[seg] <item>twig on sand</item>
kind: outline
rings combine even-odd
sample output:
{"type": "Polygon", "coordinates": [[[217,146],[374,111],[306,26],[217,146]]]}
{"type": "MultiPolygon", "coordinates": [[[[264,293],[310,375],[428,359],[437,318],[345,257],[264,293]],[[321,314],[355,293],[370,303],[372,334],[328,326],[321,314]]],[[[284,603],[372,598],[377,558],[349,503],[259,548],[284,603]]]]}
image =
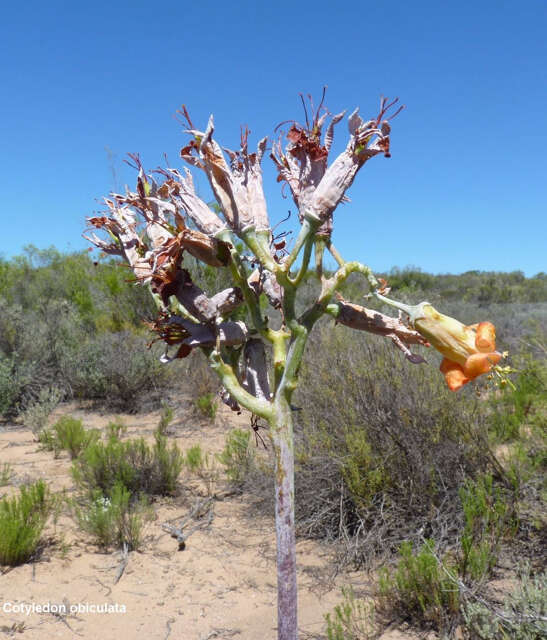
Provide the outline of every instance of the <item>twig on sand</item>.
{"type": "Polygon", "coordinates": [[[172,537],[177,539],[179,550],[183,550],[186,545],[186,541],[190,535],[199,529],[207,528],[211,523],[213,518],[213,498],[210,497],[205,500],[198,500],[188,515],[183,518],[178,525],[173,525],[168,522],[162,524],[162,529],[168,532],[172,537]],[[189,529],[183,532],[183,527],[190,521],[197,518],[205,518],[189,529]]]}
{"type": "Polygon", "coordinates": [[[201,637],[200,640],[210,640],[213,638],[229,638],[239,634],[242,632],[238,629],[228,629],[221,628],[217,629],[214,629],[207,634],[201,637]]]}
{"type": "Polygon", "coordinates": [[[164,639],[165,640],[167,640],[169,637],[171,633],[171,625],[174,620],[173,618],[171,618],[166,621],[167,632],[164,639]]]}
{"type": "Polygon", "coordinates": [[[128,563],[128,548],[126,543],[124,541],[122,552],[122,558],[114,581],[114,585],[118,583],[122,576],[128,563]]]}
{"type": "MultiPolygon", "coordinates": [[[[82,633],[77,631],[71,627],[66,618],[67,616],[59,611],[50,611],[51,615],[52,615],[60,621],[67,626],[70,631],[75,634],[80,636],[84,635],[82,633]]],[[[63,601],[64,607],[59,607],[60,610],[64,608],[65,611],[70,611],[70,604],[66,598],[63,601]]]]}

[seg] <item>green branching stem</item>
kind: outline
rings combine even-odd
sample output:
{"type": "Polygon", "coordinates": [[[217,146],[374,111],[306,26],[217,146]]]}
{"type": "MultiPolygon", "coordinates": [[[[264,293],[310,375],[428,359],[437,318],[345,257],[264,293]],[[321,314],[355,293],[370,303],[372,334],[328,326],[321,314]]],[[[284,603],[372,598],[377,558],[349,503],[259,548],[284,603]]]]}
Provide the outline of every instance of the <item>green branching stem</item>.
{"type": "Polygon", "coordinates": [[[344,262],[331,278],[323,280],[322,289],[320,294],[314,305],[302,315],[301,323],[310,331],[317,320],[325,313],[333,295],[347,279],[353,273],[361,273],[367,280],[370,288],[374,290],[379,286],[379,284],[370,267],[356,261],[344,262]]]}
{"type": "MultiPolygon", "coordinates": [[[[303,222],[299,233],[296,239],[294,247],[287,258],[283,261],[282,268],[287,274],[291,267],[296,260],[303,246],[308,244],[312,240],[319,225],[319,221],[312,221],[305,218],[303,222]]],[[[312,246],[309,246],[308,263],[311,252],[312,246]]]]}
{"type": "Polygon", "coordinates": [[[307,273],[309,265],[311,255],[314,243],[314,236],[311,232],[306,239],[304,246],[304,250],[301,265],[298,272],[294,279],[289,278],[290,281],[295,287],[299,285],[302,280],[307,273]]]}
{"type": "Polygon", "coordinates": [[[343,266],[345,263],[344,259],[342,257],[336,249],[329,239],[327,243],[327,247],[329,251],[339,266],[343,266]]]}
{"type": "Polygon", "coordinates": [[[169,307],[171,311],[177,315],[179,315],[196,324],[201,322],[187,310],[174,295],[169,297],[169,307]]]}
{"type": "Polygon", "coordinates": [[[232,245],[230,251],[231,257],[230,268],[234,281],[240,288],[243,294],[246,305],[250,312],[254,327],[256,331],[263,335],[266,330],[265,322],[260,310],[259,302],[254,292],[250,287],[247,280],[247,274],[245,266],[236,248],[232,245]]]}
{"type": "Polygon", "coordinates": [[[317,277],[321,280],[323,276],[323,259],[324,251],[326,246],[326,242],[324,237],[315,237],[315,269],[317,277]]]}
{"type": "Polygon", "coordinates": [[[281,329],[276,331],[270,330],[270,339],[273,349],[274,390],[274,395],[279,387],[279,386],[285,371],[285,366],[287,355],[287,350],[286,341],[292,335],[288,332],[281,329]]]}
{"type": "Polygon", "coordinates": [[[257,232],[253,227],[239,233],[241,238],[254,255],[268,271],[274,272],[278,267],[269,250],[269,244],[266,237],[266,233],[257,232]]]}
{"type": "Polygon", "coordinates": [[[273,416],[273,408],[270,402],[255,397],[245,390],[241,385],[232,367],[223,360],[219,352],[215,349],[211,349],[208,354],[210,365],[220,378],[223,385],[233,398],[242,406],[257,415],[270,422],[273,416]]]}

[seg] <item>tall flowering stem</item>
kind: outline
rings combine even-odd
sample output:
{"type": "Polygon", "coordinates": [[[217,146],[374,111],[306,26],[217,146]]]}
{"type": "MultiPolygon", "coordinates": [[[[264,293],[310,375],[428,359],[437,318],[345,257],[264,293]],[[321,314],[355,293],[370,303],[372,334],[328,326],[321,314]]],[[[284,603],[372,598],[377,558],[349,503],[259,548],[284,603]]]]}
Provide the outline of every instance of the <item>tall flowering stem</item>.
{"type": "Polygon", "coordinates": [[[190,170],[169,167],[146,173],[137,155],[131,157],[138,172],[136,189],[104,198],[105,212],[87,219],[91,230],[86,237],[104,253],[119,256],[129,265],[137,283],[148,286],[158,308],[158,317],[149,327],[166,346],[162,360],[167,363],[200,349],[223,384],[222,399],[234,410],[244,409],[266,422],[275,464],[275,513],[278,583],[278,640],[296,640],[298,634],[294,493],[294,444],[291,400],[299,381],[299,372],[308,338],[318,319],[327,314],[348,327],[386,337],[413,363],[424,361],[410,349],[428,342],[419,330],[391,317],[344,300],[339,291],[350,274],[361,274],[366,290],[375,291],[380,285],[370,268],[356,261],[345,261],[331,241],[336,206],[347,199],[347,191],[364,165],[375,156],[390,157],[390,117],[400,112],[395,103],[382,99],[378,115],[364,121],[355,109],[348,118],[349,138],[345,149],[331,162],[330,154],[335,128],[346,112],[331,117],[321,103],[304,125],[291,120],[287,135],[274,142],[270,155],[278,171],[278,180],[287,183],[298,211],[301,228],[291,249],[273,237],[263,190],[261,164],[267,148],[267,138],[261,139],[255,151],[250,150],[248,129],[243,129],[239,150],[225,150],[216,140],[213,116],[203,131],[195,127],[185,107],[181,111],[187,125],[188,143],[181,149],[180,157],[195,170],[204,172],[218,205],[215,212],[198,196],[190,170]],[[228,273],[232,286],[217,292],[204,291],[193,279],[189,258],[228,273]],[[313,257],[321,291],[310,307],[297,314],[297,296],[313,257]],[[339,268],[328,278],[322,264],[328,251],[335,259],[339,268]],[[264,300],[272,307],[266,316],[263,310],[264,300]]]}

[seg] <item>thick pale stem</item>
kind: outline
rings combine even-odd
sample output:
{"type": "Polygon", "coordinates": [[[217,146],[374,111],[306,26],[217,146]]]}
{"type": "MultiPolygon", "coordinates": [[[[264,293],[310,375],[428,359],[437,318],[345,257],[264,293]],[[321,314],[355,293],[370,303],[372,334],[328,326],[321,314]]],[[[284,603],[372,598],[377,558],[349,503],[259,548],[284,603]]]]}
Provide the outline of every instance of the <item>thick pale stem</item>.
{"type": "Polygon", "coordinates": [[[275,457],[275,511],[277,554],[278,620],[278,640],[297,640],[297,580],[295,542],[294,478],[293,422],[289,402],[281,397],[275,401],[274,416],[270,422],[270,431],[275,457]]]}

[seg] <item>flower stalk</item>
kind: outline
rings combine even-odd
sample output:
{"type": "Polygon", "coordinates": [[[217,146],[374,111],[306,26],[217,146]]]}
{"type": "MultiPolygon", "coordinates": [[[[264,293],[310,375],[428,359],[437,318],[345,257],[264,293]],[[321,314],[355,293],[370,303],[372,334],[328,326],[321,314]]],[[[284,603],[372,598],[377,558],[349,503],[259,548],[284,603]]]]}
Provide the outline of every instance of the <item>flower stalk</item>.
{"type": "Polygon", "coordinates": [[[271,156],[279,173],[278,180],[288,183],[302,225],[290,253],[280,255],[273,238],[263,191],[261,163],[268,139],[261,139],[254,153],[248,150],[249,130],[243,129],[238,151],[224,150],[215,139],[212,115],[204,131],[195,128],[185,107],[181,111],[188,125],[189,142],[181,150],[180,157],[196,170],[205,172],[216,201],[215,211],[197,195],[190,170],[160,169],[161,183],[145,172],[138,156],[131,156],[138,170],[137,189],[105,198],[106,214],[88,219],[90,225],[107,233],[103,240],[94,233],[86,237],[104,253],[121,256],[129,265],[137,282],[148,286],[158,309],[158,319],[149,326],[173,353],[162,356],[164,362],[187,357],[192,350],[201,350],[223,385],[222,398],[234,411],[242,408],[266,421],[275,463],[275,516],[278,580],[278,640],[297,640],[297,573],[295,547],[294,474],[294,443],[291,398],[299,383],[299,373],[310,333],[318,319],[327,314],[344,326],[389,338],[411,362],[424,362],[422,357],[409,351],[412,345],[430,343],[445,355],[445,377],[456,385],[487,369],[496,358],[495,335],[489,325],[468,328],[438,313],[427,303],[413,307],[392,301],[377,292],[379,299],[409,315],[411,328],[399,320],[342,299],[340,289],[352,272],[363,275],[369,290],[378,290],[379,282],[369,267],[357,261],[346,261],[331,243],[337,205],[348,199],[346,193],[363,166],[375,156],[390,157],[390,127],[388,113],[395,103],[382,99],[378,115],[364,122],[356,110],[348,117],[349,139],[345,150],[328,164],[335,128],[346,112],[330,117],[322,102],[303,126],[292,120],[284,148],[281,139],[273,145],[271,156]],[[217,292],[207,292],[194,279],[193,261],[222,271],[231,278],[231,286],[217,292]],[[298,316],[296,311],[298,291],[308,274],[313,249],[315,253],[315,272],[321,288],[314,302],[298,316]],[[338,268],[331,277],[325,277],[325,249],[335,258],[338,268]],[[267,315],[264,311],[266,301],[272,307],[267,315]],[[247,312],[242,321],[241,308],[247,312]]]}

